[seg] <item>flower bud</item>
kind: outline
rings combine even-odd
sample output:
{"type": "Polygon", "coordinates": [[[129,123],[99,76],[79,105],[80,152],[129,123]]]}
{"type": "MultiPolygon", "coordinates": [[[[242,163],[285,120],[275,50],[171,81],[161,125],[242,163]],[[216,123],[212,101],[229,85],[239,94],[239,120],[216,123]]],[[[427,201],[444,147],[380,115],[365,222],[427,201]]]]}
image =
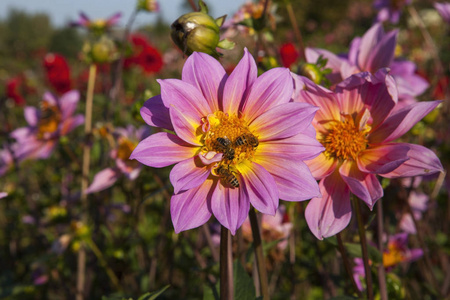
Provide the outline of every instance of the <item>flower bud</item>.
{"type": "Polygon", "coordinates": [[[137,9],[149,12],[155,12],[159,11],[159,6],[157,0],[138,0],[137,9]]]}
{"type": "Polygon", "coordinates": [[[175,44],[182,50],[184,54],[189,55],[195,51],[200,52],[204,52],[217,58],[220,54],[216,50],[220,38],[219,31],[219,27],[214,19],[206,13],[200,12],[193,12],[180,16],[171,26],[171,37],[175,44]]]}

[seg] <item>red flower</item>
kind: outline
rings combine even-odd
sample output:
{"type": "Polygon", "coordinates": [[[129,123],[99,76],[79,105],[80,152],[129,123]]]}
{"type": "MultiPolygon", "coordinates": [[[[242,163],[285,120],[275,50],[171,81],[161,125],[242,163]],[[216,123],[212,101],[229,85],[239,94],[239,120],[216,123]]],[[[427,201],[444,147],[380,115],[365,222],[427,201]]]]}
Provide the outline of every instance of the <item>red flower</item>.
{"type": "Polygon", "coordinates": [[[295,46],[291,43],[284,43],[280,48],[280,55],[283,66],[289,68],[292,64],[296,62],[299,56],[299,52],[296,50],[295,46]]]}
{"type": "Polygon", "coordinates": [[[163,63],[162,57],[158,50],[150,45],[148,41],[144,36],[140,35],[132,35],[131,38],[133,52],[132,56],[125,59],[123,67],[127,69],[134,65],[137,65],[141,67],[145,73],[149,74],[158,72],[162,69],[163,63]]]}
{"type": "Polygon", "coordinates": [[[8,80],[6,83],[6,96],[9,98],[13,99],[16,104],[21,106],[25,104],[25,100],[21,94],[20,95],[19,90],[22,84],[22,79],[18,76],[8,80]]]}
{"type": "Polygon", "coordinates": [[[43,65],[46,71],[47,81],[48,79],[49,84],[53,87],[55,91],[61,94],[67,92],[71,89],[72,85],[70,75],[70,69],[67,63],[65,58],[61,55],[54,53],[48,53],[44,59],[43,65]]]}

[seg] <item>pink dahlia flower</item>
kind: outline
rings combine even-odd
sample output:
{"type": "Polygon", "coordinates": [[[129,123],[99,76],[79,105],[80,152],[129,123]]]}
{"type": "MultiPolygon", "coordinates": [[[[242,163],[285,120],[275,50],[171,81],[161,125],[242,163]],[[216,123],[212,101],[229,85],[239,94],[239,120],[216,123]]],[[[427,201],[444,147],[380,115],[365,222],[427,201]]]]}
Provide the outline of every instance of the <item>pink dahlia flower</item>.
{"type": "Polygon", "coordinates": [[[14,156],[13,156],[16,146],[15,144],[8,147],[8,145],[4,148],[0,150],[0,176],[3,176],[7,171],[11,169],[14,164],[14,156]]]}
{"type": "Polygon", "coordinates": [[[115,160],[116,167],[112,168],[107,168],[96,174],[91,184],[86,191],[86,193],[94,193],[108,188],[114,184],[121,176],[125,176],[128,180],[134,180],[139,176],[142,166],[141,164],[136,161],[128,159],[135,148],[139,141],[145,138],[149,135],[149,129],[142,127],[136,130],[131,124],[126,128],[116,128],[115,132],[117,145],[114,150],[112,150],[110,154],[111,158],[115,160]]]}
{"type": "Polygon", "coordinates": [[[306,103],[295,103],[291,101],[293,81],[288,68],[275,68],[258,77],[256,63],[246,49],[243,57],[229,77],[218,61],[205,53],[194,53],[187,59],[182,72],[182,80],[172,79],[160,80],[161,94],[148,100],[141,110],[142,117],[150,125],[174,131],[177,135],[166,132],[156,133],[139,143],[130,158],[152,167],[164,167],[176,163],[169,176],[175,191],[170,203],[173,226],[177,232],[197,227],[208,221],[212,215],[234,234],[247,217],[251,204],[262,213],[274,215],[279,203],[279,198],[289,201],[300,201],[320,196],[317,184],[303,160],[313,159],[324,149],[316,139],[311,123],[318,108],[306,103]]]}
{"type": "Polygon", "coordinates": [[[307,48],[305,54],[308,62],[314,63],[320,55],[328,59],[326,67],[334,70],[327,77],[332,83],[336,84],[354,74],[365,71],[370,72],[373,74],[381,68],[389,67],[391,69],[390,74],[394,78],[398,88],[398,97],[403,106],[415,102],[414,97],[418,96],[424,92],[429,86],[426,80],[415,73],[416,67],[414,63],[406,60],[394,59],[398,31],[395,30],[385,33],[381,23],[376,23],[361,37],[354,38],[351,43],[348,55],[345,57],[339,57],[326,50],[320,49],[307,48]]]}
{"type": "Polygon", "coordinates": [[[70,24],[73,26],[77,26],[84,27],[87,29],[96,33],[102,33],[118,23],[120,19],[122,14],[120,12],[115,14],[107,19],[99,19],[91,20],[85,13],[81,12],[80,12],[78,21],[71,22],[70,24]]]}
{"type": "Polygon", "coordinates": [[[17,147],[14,154],[18,161],[26,159],[45,159],[49,157],[58,143],[59,138],[66,135],[78,126],[84,123],[84,115],[73,115],[76,109],[79,98],[79,91],[73,90],[63,94],[60,99],[48,92],[44,93],[40,109],[33,107],[25,107],[24,112],[25,119],[28,123],[27,127],[18,128],[11,133],[11,136],[17,140],[17,147]]]}
{"type": "Polygon", "coordinates": [[[395,139],[399,138],[440,103],[440,101],[418,102],[399,110],[394,111],[397,101],[397,90],[393,79],[384,68],[373,75],[367,72],[355,74],[337,86],[334,92],[316,85],[306,78],[294,74],[295,84],[294,101],[309,103],[320,107],[314,118],[313,124],[317,132],[317,138],[325,148],[325,151],[315,158],[307,162],[313,174],[318,180],[322,198],[313,198],[306,208],[305,215],[308,225],[315,236],[320,239],[331,236],[343,230],[348,224],[351,218],[350,192],[352,193],[372,208],[377,200],[383,196],[383,189],[376,176],[379,175],[387,178],[406,177],[435,173],[443,170],[441,163],[432,151],[422,146],[405,143],[392,143],[395,139]]]}

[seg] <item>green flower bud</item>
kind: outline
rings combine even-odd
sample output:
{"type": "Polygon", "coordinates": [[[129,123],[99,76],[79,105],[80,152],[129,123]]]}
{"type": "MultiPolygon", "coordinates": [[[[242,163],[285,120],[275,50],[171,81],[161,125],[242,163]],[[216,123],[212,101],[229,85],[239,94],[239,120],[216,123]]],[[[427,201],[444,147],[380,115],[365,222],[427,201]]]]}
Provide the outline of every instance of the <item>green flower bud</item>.
{"type": "Polygon", "coordinates": [[[215,19],[203,12],[193,12],[180,16],[171,26],[171,37],[174,42],[186,55],[190,55],[195,51],[200,52],[204,52],[217,58],[221,55],[215,50],[218,46],[220,38],[219,31],[219,27],[215,19]]]}

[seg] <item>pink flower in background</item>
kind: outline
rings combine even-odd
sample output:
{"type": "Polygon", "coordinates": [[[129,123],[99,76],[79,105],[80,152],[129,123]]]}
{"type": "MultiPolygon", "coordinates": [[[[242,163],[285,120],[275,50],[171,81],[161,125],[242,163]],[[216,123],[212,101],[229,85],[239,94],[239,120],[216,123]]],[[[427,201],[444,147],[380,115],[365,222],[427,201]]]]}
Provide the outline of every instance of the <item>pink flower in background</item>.
{"type": "Polygon", "coordinates": [[[328,59],[327,68],[331,68],[334,71],[327,77],[332,83],[336,84],[354,74],[365,71],[375,74],[381,68],[390,67],[390,74],[395,80],[398,90],[398,98],[402,105],[395,107],[398,109],[414,102],[416,97],[423,93],[429,86],[426,80],[416,74],[416,67],[414,63],[410,61],[398,59],[394,59],[398,31],[395,30],[385,33],[381,23],[376,23],[361,37],[354,38],[351,43],[348,55],[345,58],[339,57],[326,50],[321,49],[307,48],[305,54],[308,62],[314,63],[320,55],[328,59]]]}
{"type": "Polygon", "coordinates": [[[316,85],[306,78],[294,74],[295,86],[294,101],[305,102],[321,107],[314,117],[313,124],[317,132],[317,138],[327,150],[307,163],[313,174],[319,181],[322,198],[313,198],[306,208],[305,215],[308,225],[315,236],[320,239],[331,236],[343,230],[348,224],[351,218],[350,192],[354,194],[372,209],[376,201],[383,196],[383,189],[376,176],[379,175],[387,178],[406,177],[435,173],[443,170],[441,163],[432,151],[422,146],[405,143],[392,143],[400,137],[438,105],[440,101],[419,102],[398,110],[393,110],[397,104],[397,90],[393,78],[387,74],[386,70],[382,69],[373,75],[367,72],[353,75],[337,86],[334,92],[316,85]]]}
{"type": "Polygon", "coordinates": [[[444,20],[445,22],[450,23],[450,3],[446,2],[442,3],[434,3],[434,6],[435,8],[444,20]]]}
{"type": "Polygon", "coordinates": [[[0,176],[2,176],[10,169],[11,169],[14,164],[14,158],[13,154],[14,150],[12,149],[16,148],[16,145],[12,145],[11,147],[5,147],[4,149],[0,149],[0,176]]]}
{"type": "Polygon", "coordinates": [[[4,197],[8,196],[8,193],[4,192],[0,192],[0,198],[4,198],[4,197]]]}
{"type": "Polygon", "coordinates": [[[115,149],[111,151],[110,155],[115,161],[117,167],[111,168],[107,168],[96,174],[91,184],[86,191],[86,193],[94,193],[108,188],[114,184],[121,176],[125,176],[128,180],[134,180],[139,176],[142,166],[141,164],[136,161],[130,160],[129,158],[139,141],[145,138],[149,135],[149,129],[142,127],[136,130],[131,124],[126,128],[116,128],[115,133],[117,144],[115,149]]]}
{"type": "Polygon", "coordinates": [[[71,22],[70,24],[73,26],[77,26],[84,27],[89,30],[95,33],[99,33],[100,34],[110,29],[110,28],[118,23],[121,17],[121,13],[120,12],[115,14],[107,19],[99,19],[91,20],[85,13],[81,12],[80,12],[78,21],[71,22]]]}
{"type": "MultiPolygon", "coordinates": [[[[418,259],[423,256],[423,250],[419,248],[411,249],[408,248],[408,233],[400,233],[390,237],[386,248],[383,253],[383,265],[388,273],[391,269],[398,265],[403,263],[412,262],[418,259]]],[[[363,288],[361,280],[365,278],[365,273],[363,260],[360,258],[354,258],[355,265],[353,269],[353,276],[358,287],[362,292],[363,288]]]]}
{"type": "Polygon", "coordinates": [[[403,8],[407,5],[411,4],[412,0],[375,0],[373,4],[376,10],[378,10],[377,19],[378,22],[383,22],[387,21],[393,24],[398,24],[403,8]]]}
{"type": "Polygon", "coordinates": [[[289,69],[279,68],[272,69],[257,78],[257,64],[245,48],[244,56],[229,77],[216,59],[203,53],[194,53],[187,59],[182,72],[182,80],[173,79],[159,80],[162,94],[148,100],[141,110],[142,117],[150,125],[174,131],[176,135],[166,132],[156,133],[139,143],[130,158],[152,167],[163,167],[176,164],[169,175],[175,191],[170,203],[172,221],[176,232],[198,227],[208,221],[212,215],[234,234],[246,219],[251,204],[262,213],[275,215],[279,200],[300,201],[319,196],[318,186],[303,160],[312,159],[324,149],[317,141],[311,123],[317,108],[309,104],[291,102],[293,86],[289,69]]]}
{"type": "MultiPolygon", "coordinates": [[[[415,220],[420,220],[422,217],[423,212],[424,212],[428,209],[429,196],[423,193],[412,190],[409,195],[408,202],[413,212],[415,220]]],[[[412,234],[416,234],[416,228],[414,222],[410,213],[406,212],[401,215],[399,226],[401,230],[407,233],[412,234]]],[[[411,181],[414,180],[412,187],[417,188],[420,184],[423,178],[419,176],[412,178],[406,178],[402,180],[402,184],[405,188],[409,188],[411,185],[411,181]]]]}
{"type": "Polygon", "coordinates": [[[79,99],[79,91],[73,90],[63,94],[60,99],[48,92],[44,93],[40,109],[33,107],[25,107],[24,111],[24,115],[28,125],[27,127],[18,128],[11,133],[11,136],[17,140],[17,147],[14,154],[19,162],[25,159],[45,159],[49,157],[58,143],[60,137],[65,136],[75,128],[84,123],[84,115],[73,115],[76,109],[79,99]]]}

